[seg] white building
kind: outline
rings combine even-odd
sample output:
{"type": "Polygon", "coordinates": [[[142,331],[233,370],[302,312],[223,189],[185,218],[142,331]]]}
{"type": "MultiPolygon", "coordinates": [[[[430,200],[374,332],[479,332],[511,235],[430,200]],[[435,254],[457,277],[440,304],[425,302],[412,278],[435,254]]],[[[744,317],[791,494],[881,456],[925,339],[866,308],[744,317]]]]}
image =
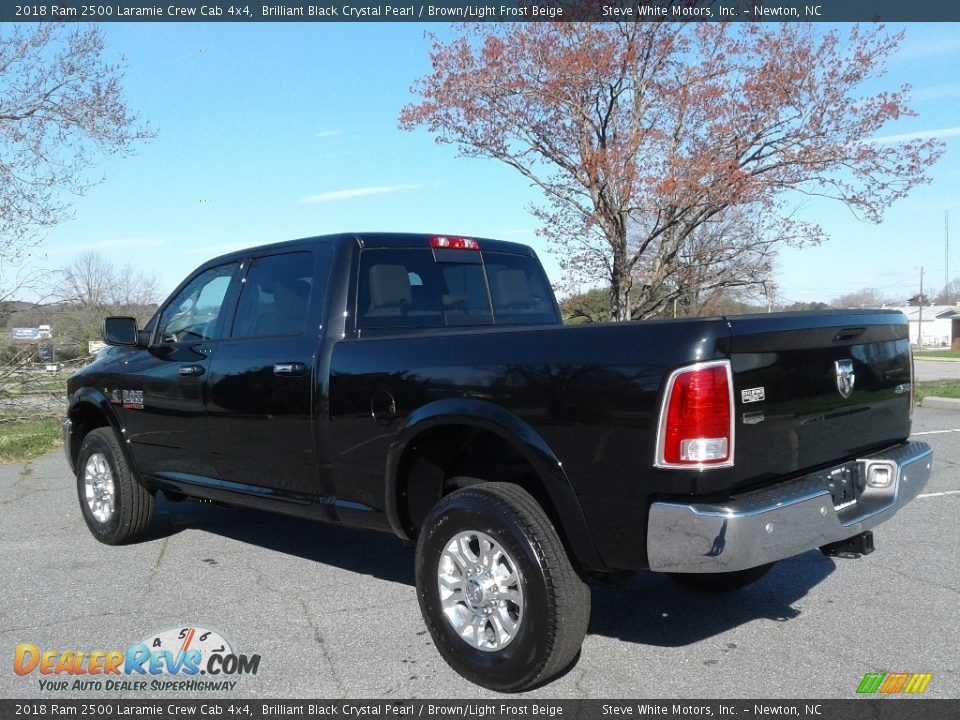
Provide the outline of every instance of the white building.
{"type": "Polygon", "coordinates": [[[916,346],[918,340],[918,336],[922,334],[923,344],[929,347],[940,347],[960,350],[960,305],[953,306],[934,305],[922,307],[922,331],[920,327],[920,308],[913,306],[892,307],[887,309],[899,310],[905,314],[909,322],[910,342],[916,346]]]}

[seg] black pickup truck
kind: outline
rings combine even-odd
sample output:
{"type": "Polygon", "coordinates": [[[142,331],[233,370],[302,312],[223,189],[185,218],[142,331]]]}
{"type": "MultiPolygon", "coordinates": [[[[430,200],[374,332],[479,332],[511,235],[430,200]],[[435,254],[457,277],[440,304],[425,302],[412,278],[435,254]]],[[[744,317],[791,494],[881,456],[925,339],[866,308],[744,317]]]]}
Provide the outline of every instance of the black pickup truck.
{"type": "Polygon", "coordinates": [[[760,577],[775,561],[814,549],[863,553],[873,550],[871,530],[920,493],[931,472],[931,448],[911,441],[912,367],[906,319],[893,311],[850,311],[564,326],[543,270],[529,247],[491,240],[430,235],[341,234],[257,247],[209,261],[187,278],[142,330],[132,318],[107,318],[103,327],[110,348],[70,379],[65,439],[85,521],[97,539],[113,545],[139,539],[151,523],[155,494],[254,507],[392,533],[416,543],[416,581],[422,614],[439,651],[457,672],[485,687],[514,692],[543,683],[570,664],[582,643],[591,611],[587,575],[649,569],[705,589],[736,589],[760,577]]]}

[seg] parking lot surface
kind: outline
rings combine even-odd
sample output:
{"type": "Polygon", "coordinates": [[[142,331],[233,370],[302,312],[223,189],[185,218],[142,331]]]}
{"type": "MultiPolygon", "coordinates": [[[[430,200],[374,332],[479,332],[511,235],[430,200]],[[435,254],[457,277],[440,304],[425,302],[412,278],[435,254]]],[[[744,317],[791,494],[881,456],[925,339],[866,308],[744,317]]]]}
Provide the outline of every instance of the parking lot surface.
{"type": "MultiPolygon", "coordinates": [[[[161,501],[150,540],[126,547],[107,547],[96,542],[85,527],[76,501],[75,484],[61,452],[54,452],[27,464],[0,466],[0,698],[144,698],[148,697],[401,698],[477,699],[503,697],[462,680],[439,658],[421,620],[413,580],[413,552],[393,537],[333,527],[252,511],[161,501]],[[229,677],[237,685],[226,691],[83,690],[54,693],[41,689],[37,672],[22,677],[12,672],[15,646],[26,643],[57,652],[123,649],[168,630],[190,627],[217,631],[240,654],[261,656],[257,674],[229,677]]],[[[731,595],[705,595],[680,588],[663,576],[642,572],[618,585],[592,583],[593,615],[581,655],[565,675],[528,695],[547,698],[852,698],[866,672],[933,673],[926,696],[960,699],[960,428],[960,413],[918,409],[913,420],[916,436],[935,447],[935,470],[925,493],[892,520],[875,530],[877,552],[856,560],[832,560],[814,551],[780,563],[760,582],[731,595]]]]}
{"type": "Polygon", "coordinates": [[[915,367],[916,379],[919,381],[942,380],[960,380],[960,360],[941,360],[922,358],[915,358],[915,367]]]}

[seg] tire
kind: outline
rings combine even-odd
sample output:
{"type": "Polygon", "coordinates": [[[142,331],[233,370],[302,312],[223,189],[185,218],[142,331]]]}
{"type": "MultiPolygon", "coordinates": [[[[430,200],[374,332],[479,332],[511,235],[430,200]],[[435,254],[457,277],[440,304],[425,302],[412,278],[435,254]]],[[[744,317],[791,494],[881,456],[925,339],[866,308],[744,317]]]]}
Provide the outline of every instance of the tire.
{"type": "Polygon", "coordinates": [[[770,563],[743,570],[724,573],[670,573],[670,577],[679,584],[692,589],[708,592],[728,592],[738,590],[758,580],[769,572],[775,563],[770,563]]]}
{"type": "Polygon", "coordinates": [[[154,495],[142,486],[129,467],[111,428],[97,428],[87,434],[80,447],[76,469],[77,489],[81,510],[88,527],[96,539],[108,545],[117,545],[135,541],[141,538],[149,527],[154,511],[154,495]]]}
{"type": "Polygon", "coordinates": [[[554,527],[536,500],[520,487],[502,483],[486,483],[458,490],[443,498],[428,514],[416,546],[416,584],[422,615],[439,652],[455,671],[477,685],[503,692],[518,692],[540,685],[566,668],[578,654],[590,619],[590,590],[575,572],[554,527]]]}

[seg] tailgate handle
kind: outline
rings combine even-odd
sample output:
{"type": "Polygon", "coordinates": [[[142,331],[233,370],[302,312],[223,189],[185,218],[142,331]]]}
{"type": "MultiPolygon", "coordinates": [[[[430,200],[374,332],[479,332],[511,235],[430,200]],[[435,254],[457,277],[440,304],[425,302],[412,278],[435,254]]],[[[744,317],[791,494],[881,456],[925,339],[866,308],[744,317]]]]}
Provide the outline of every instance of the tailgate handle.
{"type": "Polygon", "coordinates": [[[833,339],[833,342],[846,342],[855,339],[864,333],[866,329],[865,327],[861,327],[857,328],[846,328],[839,331],[833,339]]]}
{"type": "Polygon", "coordinates": [[[289,363],[278,363],[273,366],[274,375],[297,376],[303,375],[305,368],[305,364],[300,362],[293,362],[289,363]]]}

